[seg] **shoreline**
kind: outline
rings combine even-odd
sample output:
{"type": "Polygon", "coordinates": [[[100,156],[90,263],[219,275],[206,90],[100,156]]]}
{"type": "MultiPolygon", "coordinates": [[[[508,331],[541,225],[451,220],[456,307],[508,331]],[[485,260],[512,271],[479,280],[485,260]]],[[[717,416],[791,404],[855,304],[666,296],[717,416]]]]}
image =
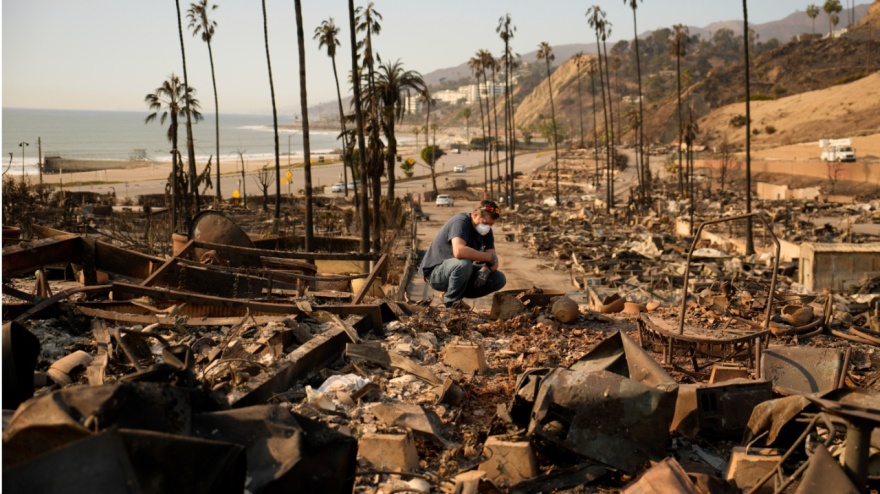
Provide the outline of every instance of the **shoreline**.
{"type": "MultiPolygon", "coordinates": [[[[171,170],[171,161],[105,160],[105,164],[113,164],[123,162],[131,166],[120,167],[114,166],[76,171],[44,172],[42,176],[43,183],[56,187],[78,187],[86,185],[107,185],[160,180],[166,180],[171,170]]],[[[274,156],[258,157],[244,155],[244,174],[252,174],[267,166],[274,170],[274,156]]],[[[221,176],[226,177],[240,174],[242,170],[241,158],[229,157],[220,160],[221,176]]],[[[312,153],[313,167],[338,165],[342,162],[338,153],[312,153]],[[319,161],[323,157],[323,162],[319,161]]],[[[286,156],[282,155],[280,164],[282,173],[288,169],[298,170],[303,168],[304,162],[301,156],[291,156],[289,163],[286,156]]],[[[404,156],[414,156],[415,146],[400,146],[400,154],[404,156]]],[[[208,161],[197,160],[197,172],[201,173],[208,161]]],[[[36,173],[26,175],[33,184],[39,179],[36,173]]],[[[216,176],[215,164],[212,159],[211,177],[213,181],[216,176]]],[[[81,159],[85,162],[103,162],[96,159],[81,159]]]]}

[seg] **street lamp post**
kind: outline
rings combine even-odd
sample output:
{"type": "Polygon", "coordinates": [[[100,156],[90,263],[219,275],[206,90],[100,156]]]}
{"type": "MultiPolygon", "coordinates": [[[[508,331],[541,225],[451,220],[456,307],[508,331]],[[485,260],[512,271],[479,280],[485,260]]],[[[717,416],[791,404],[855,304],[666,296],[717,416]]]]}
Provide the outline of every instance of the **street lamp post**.
{"type": "Polygon", "coordinates": [[[25,179],[25,147],[29,146],[29,143],[23,141],[19,143],[19,145],[22,149],[22,181],[26,180],[25,179]]]}

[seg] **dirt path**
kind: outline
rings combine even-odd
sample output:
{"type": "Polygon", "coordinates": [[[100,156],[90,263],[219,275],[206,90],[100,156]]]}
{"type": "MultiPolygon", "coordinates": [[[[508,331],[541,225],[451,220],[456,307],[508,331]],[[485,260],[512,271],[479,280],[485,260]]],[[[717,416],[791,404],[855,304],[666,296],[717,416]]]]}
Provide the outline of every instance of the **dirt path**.
{"type": "MultiPolygon", "coordinates": [[[[557,272],[546,267],[546,261],[532,256],[522,245],[515,241],[507,241],[505,233],[509,231],[504,223],[503,218],[495,223],[495,233],[496,249],[501,264],[500,268],[507,278],[507,284],[503,290],[526,289],[536,286],[540,288],[567,291],[573,290],[568,273],[557,272]]],[[[462,201],[456,203],[454,208],[437,207],[432,204],[423,205],[423,210],[430,215],[430,220],[419,222],[418,227],[419,250],[426,250],[439,230],[450,217],[457,213],[471,211],[478,205],[477,201],[462,201]]],[[[427,285],[420,276],[416,275],[407,290],[410,300],[423,300],[433,297],[432,305],[441,304],[440,294],[427,285]]],[[[491,310],[492,297],[488,296],[478,299],[466,299],[476,310],[491,310]]]]}

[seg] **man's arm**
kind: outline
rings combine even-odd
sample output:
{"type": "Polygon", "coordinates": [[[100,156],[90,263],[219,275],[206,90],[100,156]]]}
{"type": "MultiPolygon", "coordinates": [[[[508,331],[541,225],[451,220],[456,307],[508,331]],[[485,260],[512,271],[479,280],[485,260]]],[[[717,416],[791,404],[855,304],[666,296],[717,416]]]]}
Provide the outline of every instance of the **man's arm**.
{"type": "Polygon", "coordinates": [[[453,256],[458,259],[468,259],[477,262],[484,262],[497,265],[497,257],[494,249],[483,251],[479,251],[470,247],[468,247],[463,239],[455,236],[451,241],[452,244],[453,256]]]}

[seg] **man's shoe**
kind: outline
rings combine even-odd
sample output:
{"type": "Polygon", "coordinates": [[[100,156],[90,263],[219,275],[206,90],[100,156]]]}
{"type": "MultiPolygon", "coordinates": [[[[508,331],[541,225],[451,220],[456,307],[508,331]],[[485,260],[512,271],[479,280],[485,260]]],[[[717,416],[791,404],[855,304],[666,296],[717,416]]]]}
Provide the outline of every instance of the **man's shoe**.
{"type": "Polygon", "coordinates": [[[471,307],[463,300],[459,300],[449,303],[444,303],[445,307],[451,310],[459,310],[470,311],[471,307]]]}

